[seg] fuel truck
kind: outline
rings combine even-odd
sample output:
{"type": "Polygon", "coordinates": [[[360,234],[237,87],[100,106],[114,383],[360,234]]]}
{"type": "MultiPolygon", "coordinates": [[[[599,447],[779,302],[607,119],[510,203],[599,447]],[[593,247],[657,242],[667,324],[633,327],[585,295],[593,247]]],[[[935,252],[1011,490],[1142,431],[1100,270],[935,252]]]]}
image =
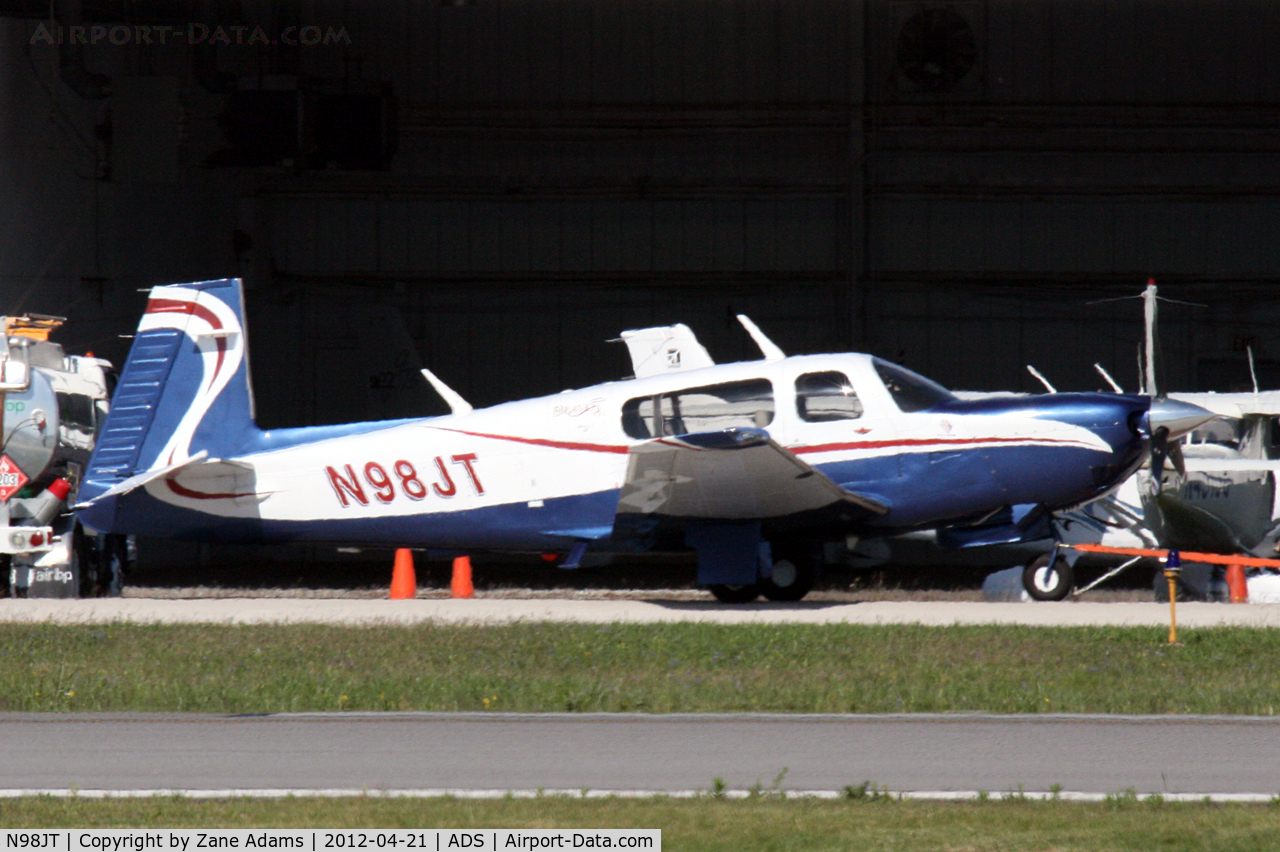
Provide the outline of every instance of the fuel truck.
{"type": "Polygon", "coordinates": [[[3,318],[6,345],[0,347],[0,398],[3,414],[0,449],[0,590],[13,596],[70,597],[118,594],[120,581],[131,554],[130,543],[121,536],[98,536],[78,525],[71,511],[83,471],[93,451],[96,435],[109,410],[114,374],[110,362],[94,357],[69,355],[48,336],[65,321],[57,317],[31,314],[3,318]]]}

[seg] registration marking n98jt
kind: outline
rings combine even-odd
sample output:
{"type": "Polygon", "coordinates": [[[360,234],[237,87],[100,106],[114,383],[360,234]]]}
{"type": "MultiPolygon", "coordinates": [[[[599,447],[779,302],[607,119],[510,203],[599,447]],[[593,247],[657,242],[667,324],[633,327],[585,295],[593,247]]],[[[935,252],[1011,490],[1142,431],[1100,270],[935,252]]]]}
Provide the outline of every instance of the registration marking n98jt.
{"type": "Polygon", "coordinates": [[[434,458],[428,473],[421,475],[413,463],[402,458],[387,465],[374,461],[367,462],[361,469],[349,463],[337,468],[331,465],[324,467],[328,480],[341,506],[347,509],[353,502],[366,507],[373,501],[383,504],[390,504],[402,496],[412,501],[421,501],[433,493],[440,498],[453,498],[459,491],[452,473],[465,472],[465,478],[476,495],[484,495],[485,491],[476,471],[477,455],[473,453],[449,455],[449,465],[441,455],[434,458]]]}

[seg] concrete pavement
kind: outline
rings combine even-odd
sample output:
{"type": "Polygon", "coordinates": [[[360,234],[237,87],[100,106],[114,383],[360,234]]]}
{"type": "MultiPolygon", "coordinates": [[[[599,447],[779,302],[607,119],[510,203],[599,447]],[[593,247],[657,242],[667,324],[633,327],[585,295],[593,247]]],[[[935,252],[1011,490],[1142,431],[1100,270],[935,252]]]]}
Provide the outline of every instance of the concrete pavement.
{"type": "MultiPolygon", "coordinates": [[[[739,606],[690,601],[449,599],[395,601],[383,600],[256,598],[176,600],[171,599],[115,598],[70,600],[36,599],[0,599],[0,622],[103,623],[210,623],[243,624],[280,623],[361,624],[492,624],[518,622],[637,623],[688,622],[727,624],[831,623],[952,625],[957,624],[1011,624],[1041,626],[1157,626],[1169,624],[1168,604],[1137,602],[988,603],[984,602],[836,602],[760,603],[739,606]]],[[[1280,627],[1280,604],[1247,605],[1183,603],[1176,607],[1179,627],[1237,626],[1280,627]]]]}

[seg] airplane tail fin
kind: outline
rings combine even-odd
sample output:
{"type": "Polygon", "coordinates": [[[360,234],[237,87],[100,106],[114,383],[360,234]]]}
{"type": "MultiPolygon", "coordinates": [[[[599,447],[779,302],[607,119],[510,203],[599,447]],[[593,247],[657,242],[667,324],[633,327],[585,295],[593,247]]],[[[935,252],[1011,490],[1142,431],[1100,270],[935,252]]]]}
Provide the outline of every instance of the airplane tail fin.
{"type": "MultiPolygon", "coordinates": [[[[79,493],[82,506],[139,473],[177,465],[200,453],[215,458],[233,454],[255,431],[240,279],[226,279],[153,288],[140,324],[79,493]]],[[[114,510],[104,505],[82,509],[82,519],[95,529],[110,529],[109,519],[93,516],[114,510]]]]}
{"type": "Polygon", "coordinates": [[[623,331],[618,339],[626,342],[636,378],[645,378],[649,376],[714,366],[714,362],[688,326],[683,324],[671,326],[656,327],[623,331]]]}

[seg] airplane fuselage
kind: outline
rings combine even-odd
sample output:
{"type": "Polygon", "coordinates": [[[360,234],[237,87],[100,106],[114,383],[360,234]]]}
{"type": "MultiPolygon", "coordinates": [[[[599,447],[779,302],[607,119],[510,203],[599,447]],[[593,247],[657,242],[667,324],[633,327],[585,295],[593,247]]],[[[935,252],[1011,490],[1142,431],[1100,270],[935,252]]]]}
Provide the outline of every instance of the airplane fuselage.
{"type": "Polygon", "coordinates": [[[983,517],[1003,507],[1028,503],[1059,509],[1097,498],[1137,465],[1144,447],[1135,422],[1147,409],[1146,398],[1106,394],[1068,394],[1017,400],[962,401],[928,387],[900,387],[880,373],[892,367],[865,355],[839,353],[733,364],[599,385],[448,416],[402,421],[263,431],[247,428],[217,465],[188,467],[144,485],[148,499],[121,499],[115,526],[135,533],[206,540],[305,541],[462,549],[554,550],[588,540],[596,550],[631,549],[636,543],[613,533],[632,448],[665,435],[739,428],[757,428],[841,487],[887,506],[883,516],[850,520],[848,532],[888,533],[983,517]],[[823,391],[844,381],[844,393],[823,391]]]}

